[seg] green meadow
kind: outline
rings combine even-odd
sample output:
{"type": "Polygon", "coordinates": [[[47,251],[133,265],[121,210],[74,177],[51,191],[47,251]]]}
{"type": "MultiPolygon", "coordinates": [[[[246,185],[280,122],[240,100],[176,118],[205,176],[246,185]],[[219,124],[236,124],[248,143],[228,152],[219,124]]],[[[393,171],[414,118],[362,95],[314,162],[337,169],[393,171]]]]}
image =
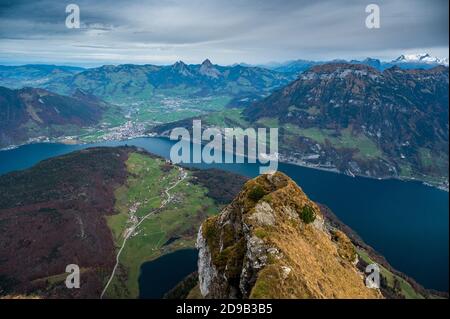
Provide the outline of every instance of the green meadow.
{"type": "Polygon", "coordinates": [[[164,190],[177,182],[180,173],[176,167],[168,165],[163,159],[153,158],[142,154],[132,153],[127,162],[129,176],[126,184],[116,190],[116,209],[118,214],[108,217],[108,224],[112,232],[118,251],[122,244],[126,228],[131,226],[130,213],[135,211],[134,215],[141,218],[151,213],[140,225],[132,236],[128,239],[120,256],[120,265],[107,291],[107,298],[136,298],[139,294],[138,280],[141,266],[144,262],[150,261],[175,250],[194,247],[198,227],[205,218],[220,211],[213,200],[207,197],[207,189],[189,182],[192,177],[188,171],[188,177],[168,192],[174,197],[169,204],[160,210],[158,210],[161,204],[167,197],[164,190]],[[173,237],[179,238],[168,245],[164,244],[173,237]]]}

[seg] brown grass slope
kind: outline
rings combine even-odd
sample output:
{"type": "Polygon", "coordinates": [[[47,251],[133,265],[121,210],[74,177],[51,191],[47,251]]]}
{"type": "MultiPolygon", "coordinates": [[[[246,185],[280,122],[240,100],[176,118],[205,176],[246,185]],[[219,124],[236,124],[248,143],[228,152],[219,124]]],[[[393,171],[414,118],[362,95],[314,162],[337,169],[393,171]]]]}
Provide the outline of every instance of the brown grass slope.
{"type": "Polygon", "coordinates": [[[273,174],[263,175],[247,182],[241,192],[232,203],[223,210],[219,216],[213,217],[204,222],[199,233],[198,245],[200,250],[199,270],[200,288],[203,296],[209,298],[383,298],[378,290],[366,288],[362,275],[355,266],[357,259],[355,248],[347,236],[343,233],[327,226],[318,206],[308,198],[302,190],[286,175],[278,172],[273,174]]]}
{"type": "Polygon", "coordinates": [[[125,181],[127,174],[125,163],[132,148],[94,148],[72,153],[44,161],[29,169],[0,176],[0,295],[16,294],[35,295],[45,298],[98,298],[103,285],[102,278],[111,271],[114,264],[115,249],[111,234],[104,217],[114,213],[114,190],[125,181]],[[63,283],[66,276],[65,269],[68,264],[78,264],[82,273],[80,289],[66,289],[63,283]]]}

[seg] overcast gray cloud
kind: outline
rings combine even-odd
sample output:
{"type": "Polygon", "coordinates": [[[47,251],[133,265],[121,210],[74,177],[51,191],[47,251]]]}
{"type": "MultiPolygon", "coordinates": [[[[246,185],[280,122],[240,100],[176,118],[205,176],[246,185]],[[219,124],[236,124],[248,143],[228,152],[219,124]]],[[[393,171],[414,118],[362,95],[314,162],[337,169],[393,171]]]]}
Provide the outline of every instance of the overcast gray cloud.
{"type": "Polygon", "coordinates": [[[0,63],[63,63],[89,65],[127,63],[148,63],[165,64],[180,60],[196,64],[207,57],[217,63],[228,64],[237,62],[260,63],[301,58],[318,60],[338,58],[362,58],[368,56],[389,59],[403,53],[413,53],[425,51],[440,57],[448,57],[448,0],[388,0],[384,1],[340,0],[310,1],[292,0],[171,0],[70,1],[45,0],[24,1],[20,0],[8,1],[0,0],[0,63]],[[381,29],[366,29],[365,24],[366,14],[365,7],[370,3],[378,3],[381,9],[381,29]],[[79,5],[81,12],[81,29],[67,29],[65,25],[65,6],[70,3],[79,5]]]}

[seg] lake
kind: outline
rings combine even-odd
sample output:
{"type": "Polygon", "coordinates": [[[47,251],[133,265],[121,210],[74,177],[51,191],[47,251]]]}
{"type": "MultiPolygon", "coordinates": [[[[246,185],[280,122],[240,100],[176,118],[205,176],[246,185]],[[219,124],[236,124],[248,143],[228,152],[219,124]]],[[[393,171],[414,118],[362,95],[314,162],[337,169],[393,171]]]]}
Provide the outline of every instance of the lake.
{"type": "MultiPolygon", "coordinates": [[[[385,256],[392,266],[410,276],[426,287],[448,292],[449,254],[449,198],[447,192],[426,186],[418,182],[406,182],[398,180],[381,180],[358,177],[354,178],[344,175],[287,164],[279,163],[279,170],[287,174],[298,183],[311,199],[324,204],[331,208],[336,215],[360,235],[364,241],[385,256]]],[[[132,140],[117,142],[105,142],[86,145],[38,144],[25,145],[16,149],[0,152],[0,174],[29,167],[42,160],[91,146],[115,146],[128,144],[144,148],[150,152],[168,158],[173,141],[162,138],[138,138],[132,140]]],[[[245,164],[197,164],[192,166],[200,168],[219,168],[251,177],[257,176],[259,172],[256,164],[243,163],[245,164]]]]}
{"type": "Polygon", "coordinates": [[[173,288],[188,275],[197,270],[198,251],[194,249],[183,249],[162,256],[152,261],[142,264],[139,279],[139,288],[140,292],[139,297],[141,299],[159,299],[163,297],[166,292],[173,288]]]}

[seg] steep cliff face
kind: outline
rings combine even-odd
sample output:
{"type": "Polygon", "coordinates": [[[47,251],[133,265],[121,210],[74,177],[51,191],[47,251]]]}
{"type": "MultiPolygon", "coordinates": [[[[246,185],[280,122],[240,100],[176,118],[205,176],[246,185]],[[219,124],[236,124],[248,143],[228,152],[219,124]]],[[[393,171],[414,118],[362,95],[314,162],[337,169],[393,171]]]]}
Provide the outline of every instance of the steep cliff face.
{"type": "Polygon", "coordinates": [[[197,243],[199,250],[199,277],[201,294],[207,298],[382,298],[380,291],[365,287],[363,275],[356,268],[357,255],[354,247],[346,235],[326,224],[320,210],[288,176],[278,173],[263,175],[246,183],[242,191],[231,204],[224,208],[220,215],[207,219],[200,228],[197,243]]]}

